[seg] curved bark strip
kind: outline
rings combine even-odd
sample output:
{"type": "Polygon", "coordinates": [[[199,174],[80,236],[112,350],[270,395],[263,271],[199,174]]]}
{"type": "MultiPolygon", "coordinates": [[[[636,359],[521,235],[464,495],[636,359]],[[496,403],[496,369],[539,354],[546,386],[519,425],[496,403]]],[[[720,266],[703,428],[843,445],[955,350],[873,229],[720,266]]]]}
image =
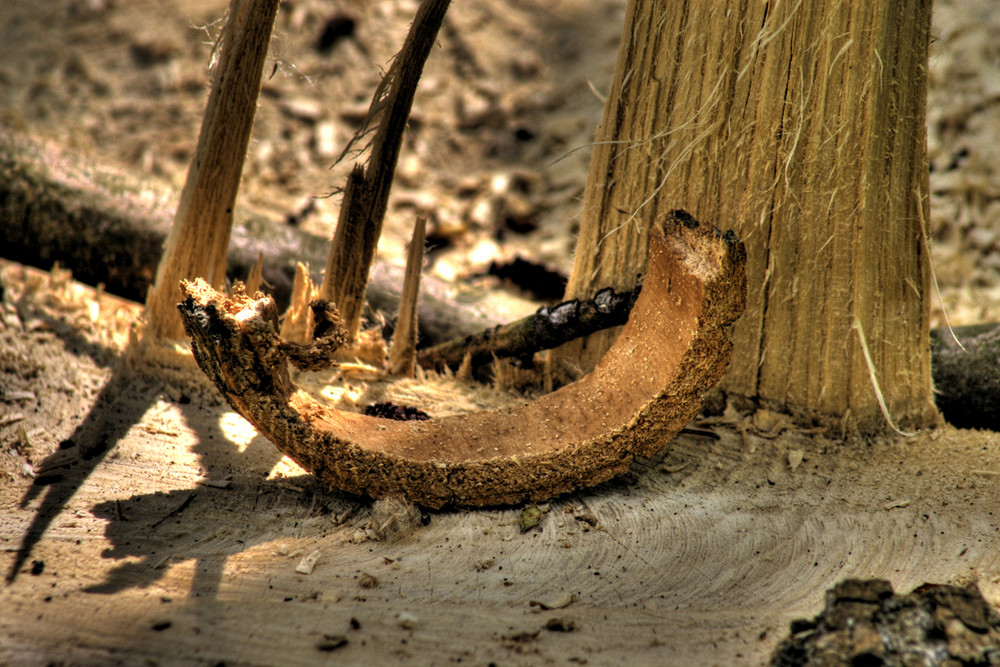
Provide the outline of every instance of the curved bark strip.
{"type": "Polygon", "coordinates": [[[732,349],[726,330],[743,312],[746,296],[745,251],[735,236],[701,225],[683,211],[674,211],[651,227],[648,277],[621,336],[592,373],[557,391],[517,407],[418,422],[398,422],[328,409],[293,384],[287,371],[285,345],[276,332],[276,307],[269,297],[251,298],[242,293],[225,299],[203,282],[181,283],[185,298],[179,307],[198,363],[232,405],[288,456],[335,488],[372,497],[399,494],[420,505],[435,508],[447,505],[482,506],[538,501],[605,481],[626,471],[635,456],[650,456],[667,443],[700,409],[702,392],[715,385],[727,368],[732,349]]]}

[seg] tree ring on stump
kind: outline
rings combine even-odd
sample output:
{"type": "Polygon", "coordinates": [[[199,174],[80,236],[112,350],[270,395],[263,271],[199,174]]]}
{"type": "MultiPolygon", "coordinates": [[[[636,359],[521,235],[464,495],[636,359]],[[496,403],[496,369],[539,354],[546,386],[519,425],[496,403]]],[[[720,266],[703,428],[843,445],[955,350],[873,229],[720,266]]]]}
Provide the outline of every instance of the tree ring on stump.
{"type": "Polygon", "coordinates": [[[398,494],[421,506],[496,506],[543,500],[602,482],[627,471],[635,456],[651,456],[670,441],[700,410],[702,393],[720,381],[732,355],[726,329],[742,314],[746,299],[745,250],[735,236],[700,224],[684,211],[673,211],[651,226],[647,278],[620,337],[592,373],[554,392],[519,406],[424,421],[396,422],[328,408],[292,383],[287,367],[286,344],[278,337],[274,299],[240,294],[226,299],[201,280],[180,285],[185,297],[179,307],[197,362],[235,409],[296,463],[337,489],[376,498],[398,494]]]}

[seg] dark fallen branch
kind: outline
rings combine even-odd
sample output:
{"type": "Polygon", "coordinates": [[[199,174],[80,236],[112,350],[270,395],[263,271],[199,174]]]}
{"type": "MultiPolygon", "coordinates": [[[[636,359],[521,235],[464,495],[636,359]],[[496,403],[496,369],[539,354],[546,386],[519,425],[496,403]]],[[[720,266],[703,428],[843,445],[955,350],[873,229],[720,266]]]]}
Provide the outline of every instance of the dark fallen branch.
{"type": "MultiPolygon", "coordinates": [[[[153,279],[178,201],[177,193],[161,185],[88,160],[54,144],[3,129],[0,133],[0,255],[16,261],[48,270],[56,262],[71,270],[76,279],[92,285],[104,284],[108,292],[142,302],[153,279]]],[[[297,260],[309,263],[315,273],[326,264],[329,240],[237,207],[227,260],[227,275],[230,280],[244,280],[262,253],[264,287],[283,311],[289,303],[297,260]]],[[[453,285],[426,275],[422,280],[419,312],[420,334],[424,343],[434,344],[499,324],[488,304],[497,297],[485,290],[453,285]]],[[[376,261],[371,272],[367,294],[370,307],[392,314],[397,310],[405,269],[376,261]]]]}
{"type": "MultiPolygon", "coordinates": [[[[591,302],[570,301],[553,307],[540,309],[538,313],[518,321],[486,329],[467,337],[454,339],[418,352],[418,363],[424,368],[439,368],[446,365],[455,370],[470,356],[473,374],[478,377],[494,358],[530,361],[534,354],[605,328],[621,325],[626,319],[641,285],[634,292],[616,293],[609,289],[600,291],[591,302]]],[[[936,404],[946,421],[957,427],[1000,430],[1000,324],[980,324],[949,329],[945,327],[932,329],[930,333],[936,404]]]]}
{"type": "Polygon", "coordinates": [[[947,328],[931,329],[932,372],[935,388],[936,403],[944,418],[950,423],[958,427],[1000,430],[1000,324],[984,324],[954,328],[954,334],[947,328]]]}
{"type": "Polygon", "coordinates": [[[528,363],[536,352],[556,347],[569,341],[609,327],[620,326],[626,322],[640,290],[640,286],[629,292],[617,292],[609,287],[600,291],[590,300],[572,300],[550,307],[542,307],[535,314],[511,323],[487,329],[477,334],[447,342],[418,352],[418,363],[424,368],[438,368],[446,366],[456,370],[466,357],[470,357],[473,369],[490,364],[494,358],[516,358],[528,363]]]}

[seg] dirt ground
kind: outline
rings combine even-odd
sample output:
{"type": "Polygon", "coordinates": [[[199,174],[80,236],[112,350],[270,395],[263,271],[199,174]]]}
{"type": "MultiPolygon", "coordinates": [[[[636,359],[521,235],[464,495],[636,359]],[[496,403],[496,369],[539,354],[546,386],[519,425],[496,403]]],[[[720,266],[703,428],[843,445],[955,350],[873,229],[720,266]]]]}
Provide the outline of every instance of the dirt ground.
{"type": "MultiPolygon", "coordinates": [[[[422,516],[329,491],[288,461],[198,381],[130,374],[120,360],[137,306],[6,260],[0,266],[0,567],[10,581],[0,586],[0,663],[305,664],[329,659],[348,664],[757,664],[765,662],[793,618],[815,615],[825,590],[844,577],[885,577],[901,592],[925,582],[977,582],[990,602],[1000,603],[1000,439],[995,434],[944,428],[909,438],[841,442],[792,429],[778,414],[736,414],[695,424],[719,439],[685,434],[620,480],[549,503],[537,529],[518,531],[519,509],[426,513],[422,516]]],[[[501,284],[483,275],[490,262],[520,257],[568,272],[591,140],[614,64],[623,10],[622,0],[455,3],[419,90],[379,255],[400,262],[415,212],[429,213],[436,246],[427,270],[445,278],[501,284]]],[[[179,188],[196,141],[212,45],[226,2],[63,0],[0,5],[0,131],[26,131],[179,188]]],[[[367,100],[403,36],[416,1],[283,3],[240,197],[246,205],[329,235],[340,200],[311,198],[341,185],[347,164],[328,169],[364,114],[367,100]],[[327,25],[354,33],[319,49],[327,25]]],[[[933,304],[937,325],[1000,320],[1000,55],[994,38],[1000,17],[989,0],[936,3],[928,130],[932,174],[932,255],[942,298],[933,304]]]]}

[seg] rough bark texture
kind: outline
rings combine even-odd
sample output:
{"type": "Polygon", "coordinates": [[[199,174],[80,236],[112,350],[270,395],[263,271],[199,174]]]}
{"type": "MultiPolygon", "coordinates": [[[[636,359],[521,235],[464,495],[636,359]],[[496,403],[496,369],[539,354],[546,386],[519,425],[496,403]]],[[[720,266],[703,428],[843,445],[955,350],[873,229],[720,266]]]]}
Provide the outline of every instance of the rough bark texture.
{"type": "MultiPolygon", "coordinates": [[[[747,312],[733,330],[736,354],[722,387],[811,421],[849,420],[865,431],[885,426],[887,418],[901,427],[933,424],[928,336],[928,258],[923,226],[928,216],[925,135],[926,66],[930,12],[930,0],[881,3],[830,0],[814,3],[776,3],[739,0],[717,3],[630,0],[616,74],[591,165],[577,256],[566,296],[585,298],[601,287],[629,288],[643,270],[645,224],[663,211],[683,206],[700,220],[734,228],[747,245],[749,293],[747,312]]],[[[565,353],[570,358],[592,364],[611,339],[603,335],[565,353]]]]}
{"type": "Polygon", "coordinates": [[[257,104],[264,63],[279,2],[275,0],[232,0],[226,25],[221,36],[219,59],[213,77],[213,83],[201,129],[196,155],[191,164],[177,211],[147,304],[147,327],[145,335],[153,340],[169,340],[182,338],[183,328],[174,308],[177,298],[176,286],[179,280],[201,277],[217,287],[223,287],[226,268],[226,261],[236,197],[257,104]]]}
{"type": "Polygon", "coordinates": [[[275,305],[271,299],[251,299],[243,294],[224,300],[202,281],[184,286],[187,296],[180,307],[196,360],[231,404],[294,461],[336,488],[376,497],[399,494],[423,506],[464,505],[500,505],[547,498],[597,484],[626,471],[636,455],[650,456],[668,442],[701,408],[701,393],[715,384],[725,371],[731,352],[726,330],[743,310],[746,288],[743,247],[732,234],[723,235],[676,211],[651,229],[649,276],[622,335],[594,372],[577,382],[520,407],[419,422],[396,422],[328,409],[297,388],[289,377],[283,343],[277,334],[275,305]]]}

